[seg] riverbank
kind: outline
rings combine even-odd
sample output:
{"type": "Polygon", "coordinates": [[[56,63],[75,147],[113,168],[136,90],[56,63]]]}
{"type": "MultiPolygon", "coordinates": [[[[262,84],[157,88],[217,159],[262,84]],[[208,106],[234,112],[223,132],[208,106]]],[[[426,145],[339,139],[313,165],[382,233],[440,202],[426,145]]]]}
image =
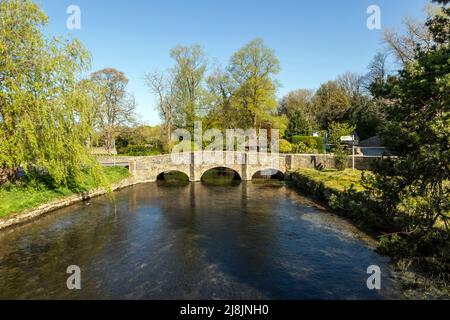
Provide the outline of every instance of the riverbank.
{"type": "Polygon", "coordinates": [[[441,276],[435,276],[443,271],[439,268],[445,261],[445,248],[442,248],[442,257],[436,258],[436,247],[429,251],[429,256],[421,256],[422,252],[416,248],[427,245],[427,243],[408,244],[406,240],[400,240],[389,235],[397,233],[392,218],[378,213],[372,205],[366,191],[361,183],[363,174],[371,174],[367,172],[349,169],[344,171],[327,170],[302,169],[298,171],[290,172],[287,176],[288,184],[292,187],[323,202],[333,211],[350,221],[365,232],[370,234],[377,240],[377,251],[388,256],[393,260],[395,269],[399,272],[401,282],[406,296],[413,299],[450,299],[450,292],[449,283],[441,276]],[[411,252],[415,253],[413,257],[406,256],[405,252],[411,252]],[[405,245],[411,247],[406,250],[405,245]]]}
{"type": "MultiPolygon", "coordinates": [[[[108,191],[100,188],[93,182],[89,182],[80,188],[76,189],[66,187],[52,188],[41,184],[33,185],[11,186],[0,189],[0,230],[28,222],[52,211],[68,206],[72,204],[105,194],[108,191]]],[[[106,177],[111,185],[112,192],[135,184],[135,181],[130,176],[127,168],[111,167],[109,168],[104,168],[106,177]]]]}

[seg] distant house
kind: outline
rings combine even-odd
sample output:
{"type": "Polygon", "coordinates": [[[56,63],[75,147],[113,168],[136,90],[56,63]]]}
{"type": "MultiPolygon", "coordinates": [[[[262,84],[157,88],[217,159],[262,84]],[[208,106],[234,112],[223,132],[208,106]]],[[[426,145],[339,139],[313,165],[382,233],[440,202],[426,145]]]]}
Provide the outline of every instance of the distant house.
{"type": "Polygon", "coordinates": [[[368,139],[360,141],[357,149],[358,153],[364,156],[383,156],[384,154],[388,154],[388,152],[387,148],[383,145],[381,140],[379,136],[378,135],[368,139]]]}

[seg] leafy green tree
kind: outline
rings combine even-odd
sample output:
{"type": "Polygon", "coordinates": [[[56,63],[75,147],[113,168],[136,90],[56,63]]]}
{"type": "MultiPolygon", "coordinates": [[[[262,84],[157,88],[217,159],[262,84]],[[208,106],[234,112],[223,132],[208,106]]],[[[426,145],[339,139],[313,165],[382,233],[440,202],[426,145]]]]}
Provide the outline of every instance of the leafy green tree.
{"type": "Polygon", "coordinates": [[[211,127],[225,129],[239,128],[240,117],[239,112],[236,108],[233,107],[232,102],[233,95],[236,89],[237,85],[233,80],[230,73],[217,66],[207,78],[207,85],[209,94],[210,112],[208,115],[209,125],[204,127],[211,127]]]}
{"type": "MultiPolygon", "coordinates": [[[[350,103],[350,107],[346,114],[342,119],[344,121],[356,126],[356,130],[360,139],[366,139],[374,136],[378,134],[379,126],[382,120],[382,114],[380,104],[375,101],[368,93],[365,87],[368,83],[372,84],[374,80],[374,77],[378,75],[379,68],[372,69],[373,64],[372,62],[370,69],[369,75],[364,77],[358,74],[347,72],[339,76],[336,80],[340,88],[344,90],[349,98],[350,103]]],[[[384,73],[383,64],[381,67],[381,73],[384,73]]],[[[382,79],[384,84],[384,75],[382,79]]]]}
{"type": "Polygon", "coordinates": [[[126,147],[130,145],[141,146],[145,145],[154,146],[162,144],[163,131],[161,126],[154,126],[140,125],[142,126],[129,127],[125,127],[120,130],[120,133],[116,140],[116,147],[126,147]]]}
{"type": "Polygon", "coordinates": [[[332,146],[332,150],[336,152],[342,151],[343,149],[341,139],[341,137],[346,136],[352,136],[356,128],[356,126],[351,125],[347,123],[342,123],[334,122],[330,124],[328,131],[328,143],[332,146]]]}
{"type": "Polygon", "coordinates": [[[301,111],[297,111],[293,113],[289,119],[287,128],[285,132],[285,138],[290,141],[291,141],[292,137],[297,135],[304,136],[308,136],[312,134],[312,129],[311,125],[304,116],[302,112],[301,111]]]}
{"type": "Polygon", "coordinates": [[[198,45],[194,45],[189,47],[183,46],[178,46],[171,50],[171,58],[175,61],[175,65],[172,71],[171,95],[175,106],[175,111],[172,116],[176,127],[182,128],[186,128],[193,131],[195,121],[199,119],[207,113],[204,109],[204,100],[206,91],[204,87],[206,69],[208,64],[206,56],[202,48],[198,45]]]}
{"type": "Polygon", "coordinates": [[[236,84],[236,89],[233,93],[231,103],[233,108],[239,112],[239,127],[244,128],[253,127],[259,129],[264,121],[270,121],[276,114],[277,103],[276,96],[276,83],[274,76],[279,73],[280,67],[279,62],[273,50],[267,47],[261,39],[255,39],[246,45],[232,56],[228,69],[231,78],[236,84]]]}
{"type": "Polygon", "coordinates": [[[332,122],[341,122],[347,119],[348,113],[350,109],[350,98],[344,89],[339,85],[337,81],[329,81],[326,83],[321,85],[319,89],[317,90],[313,99],[314,111],[318,122],[322,129],[327,129],[332,122]]]}
{"type": "Polygon", "coordinates": [[[92,127],[94,104],[91,94],[91,83],[87,81],[79,81],[81,73],[89,69],[90,55],[78,41],[70,41],[46,38],[42,30],[47,25],[47,18],[43,11],[34,3],[28,0],[5,0],[0,2],[0,163],[0,184],[10,182],[17,178],[19,167],[23,166],[26,170],[31,166],[44,170],[52,177],[55,184],[60,185],[80,181],[83,176],[83,167],[88,169],[95,178],[101,179],[101,171],[85,145],[94,132],[92,127]]]}
{"type": "MultiPolygon", "coordinates": [[[[404,223],[402,231],[406,233],[414,231],[427,231],[435,227],[436,223],[442,223],[449,229],[450,209],[450,58],[449,38],[450,12],[448,7],[442,6],[440,12],[435,16],[429,18],[427,25],[433,37],[433,46],[427,50],[418,45],[413,60],[406,62],[395,83],[388,85],[386,97],[395,103],[386,110],[386,124],[383,129],[382,136],[386,145],[394,154],[398,155],[398,159],[384,159],[375,168],[375,178],[370,185],[379,204],[384,211],[401,219],[404,223]]],[[[449,1],[440,1],[446,5],[449,1]]]]}

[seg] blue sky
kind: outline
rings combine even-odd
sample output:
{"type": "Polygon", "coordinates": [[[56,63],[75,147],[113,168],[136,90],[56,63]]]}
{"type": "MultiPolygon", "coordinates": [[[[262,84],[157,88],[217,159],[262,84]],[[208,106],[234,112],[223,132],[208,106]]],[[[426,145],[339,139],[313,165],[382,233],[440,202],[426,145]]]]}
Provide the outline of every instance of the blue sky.
{"type": "Polygon", "coordinates": [[[257,37],[263,38],[267,45],[275,50],[283,68],[277,78],[281,85],[278,93],[279,97],[292,90],[300,88],[315,89],[322,83],[346,71],[364,73],[368,64],[377,51],[383,48],[381,40],[382,30],[369,30],[366,26],[368,5],[377,4],[381,9],[382,28],[401,28],[402,20],[405,16],[422,19],[429,0],[324,0],[320,1],[288,0],[172,0],[37,0],[49,17],[49,33],[53,35],[64,35],[80,39],[93,55],[92,71],[108,67],[112,67],[124,72],[130,80],[128,90],[135,95],[138,105],[138,112],[142,121],[151,125],[160,123],[154,98],[145,85],[143,78],[146,71],[165,70],[173,65],[169,55],[169,50],[179,44],[185,45],[200,44],[211,60],[226,65],[231,55],[248,42],[257,37]],[[78,5],[81,10],[81,30],[69,31],[66,27],[67,14],[66,10],[69,5],[78,5]]]}

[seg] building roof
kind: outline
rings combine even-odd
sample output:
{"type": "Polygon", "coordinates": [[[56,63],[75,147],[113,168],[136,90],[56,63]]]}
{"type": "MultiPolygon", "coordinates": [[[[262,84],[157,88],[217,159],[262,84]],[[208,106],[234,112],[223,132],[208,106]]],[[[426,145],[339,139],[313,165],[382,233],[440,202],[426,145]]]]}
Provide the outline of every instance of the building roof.
{"type": "Polygon", "coordinates": [[[379,135],[375,136],[365,140],[359,142],[359,146],[362,147],[377,148],[384,147],[382,144],[380,137],[378,136],[379,135]]]}

